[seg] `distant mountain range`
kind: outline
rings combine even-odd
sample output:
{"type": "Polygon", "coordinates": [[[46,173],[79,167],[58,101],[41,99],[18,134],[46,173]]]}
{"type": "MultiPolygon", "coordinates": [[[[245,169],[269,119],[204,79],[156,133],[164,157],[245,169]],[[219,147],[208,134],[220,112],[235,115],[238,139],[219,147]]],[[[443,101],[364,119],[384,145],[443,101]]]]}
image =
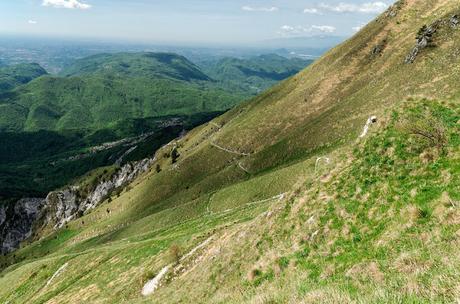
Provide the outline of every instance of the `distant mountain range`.
{"type": "Polygon", "coordinates": [[[310,50],[315,55],[319,55],[325,51],[339,44],[347,39],[347,37],[340,36],[326,35],[319,35],[315,36],[293,37],[278,38],[262,41],[260,46],[265,47],[277,48],[281,47],[291,49],[297,49],[310,50]]]}
{"type": "MultiPolygon", "coordinates": [[[[0,257],[0,303],[227,303],[231,304],[280,303],[399,303],[457,303],[460,298],[460,9],[459,0],[399,0],[347,41],[329,51],[309,67],[158,149],[145,172],[110,192],[100,190],[126,172],[118,168],[102,168],[45,198],[22,200],[0,209],[0,248],[9,252],[22,241],[21,248],[0,257]],[[92,204],[95,193],[99,194],[96,203],[92,204]]],[[[245,79],[256,75],[274,79],[272,72],[262,73],[260,60],[247,70],[239,66],[242,61],[225,61],[223,73],[245,79]]],[[[115,101],[126,100],[106,85],[99,90],[115,101]]],[[[109,75],[88,77],[99,86],[112,81],[109,75]]],[[[70,85],[61,94],[86,96],[70,85]]],[[[14,178],[27,162],[19,162],[11,173],[14,178]]],[[[186,83],[210,83],[219,86],[219,81],[193,80],[186,83]]],[[[107,65],[107,70],[119,70],[118,66],[107,65]]],[[[51,91],[46,99],[55,100],[51,91]]],[[[171,83],[182,84],[176,77],[171,83]]]]}
{"type": "Polygon", "coordinates": [[[95,146],[151,133],[145,140],[151,144],[126,156],[124,161],[144,158],[156,148],[179,135],[185,129],[189,129],[208,120],[232,107],[261,90],[295,73],[307,65],[309,61],[295,60],[273,55],[253,59],[254,64],[249,60],[226,59],[212,65],[208,73],[181,55],[169,53],[117,53],[113,54],[100,54],[77,60],[62,71],[59,76],[49,74],[37,64],[22,64],[0,68],[0,139],[2,143],[0,150],[0,199],[17,198],[23,195],[41,195],[96,167],[110,165],[123,154],[138,145],[120,145],[94,153],[88,153],[88,149],[95,146]]]}
{"type": "Polygon", "coordinates": [[[274,54],[262,55],[244,59],[232,58],[225,58],[201,63],[200,65],[204,72],[212,78],[217,80],[224,84],[228,87],[253,93],[259,93],[265,90],[281,80],[285,79],[297,73],[314,60],[305,60],[294,57],[290,59],[274,54]]]}

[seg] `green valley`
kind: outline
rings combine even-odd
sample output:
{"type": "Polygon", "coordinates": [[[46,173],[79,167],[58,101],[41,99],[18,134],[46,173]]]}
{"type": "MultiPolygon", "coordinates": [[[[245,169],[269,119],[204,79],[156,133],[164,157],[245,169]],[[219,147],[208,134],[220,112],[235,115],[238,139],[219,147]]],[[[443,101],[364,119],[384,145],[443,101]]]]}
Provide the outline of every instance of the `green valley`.
{"type": "Polygon", "coordinates": [[[269,88],[280,81],[296,74],[309,64],[314,60],[305,60],[298,58],[287,59],[284,57],[274,54],[269,54],[250,58],[249,59],[225,58],[217,60],[205,61],[199,63],[205,73],[214,79],[218,80],[226,86],[233,89],[246,91],[250,94],[259,93],[269,88]]]}
{"type": "MultiPolygon", "coordinates": [[[[3,127],[9,131],[76,132],[69,126],[82,125],[88,134],[69,133],[73,144],[93,140],[99,144],[132,135],[125,130],[148,128],[171,115],[187,122],[189,131],[156,146],[146,170],[91,205],[93,190],[110,182],[111,168],[101,168],[74,181],[73,186],[44,201],[29,236],[16,251],[0,256],[0,301],[11,303],[457,303],[460,298],[460,187],[460,71],[460,4],[455,0],[399,0],[344,43],[337,46],[302,71],[243,102],[230,92],[247,95],[253,85],[261,87],[289,75],[298,63],[265,68],[264,60],[279,61],[273,55],[260,57],[251,64],[238,59],[227,59],[201,69],[179,57],[164,54],[100,55],[78,61],[59,77],[43,76],[15,90],[2,103],[9,107],[27,108],[19,123],[3,127]],[[148,86],[149,65],[155,66],[154,87],[148,86]],[[171,94],[163,96],[156,88],[169,85],[171,94]],[[81,198],[90,208],[75,208],[81,198]],[[117,120],[123,114],[131,120],[117,120]]],[[[0,150],[12,159],[29,156],[0,150]]],[[[48,133],[33,133],[39,143],[48,133]]],[[[256,12],[274,13],[277,9],[260,9],[256,12]]],[[[60,146],[45,142],[43,149],[60,146]]],[[[23,137],[24,146],[32,140],[23,137]]]]}
{"type": "MultiPolygon", "coordinates": [[[[2,68],[0,75],[1,86],[4,90],[0,98],[0,138],[3,144],[0,148],[0,201],[13,201],[23,197],[41,197],[95,168],[111,165],[129,149],[137,149],[124,158],[123,162],[136,161],[151,155],[157,148],[173,139],[183,132],[211,119],[237,104],[250,94],[245,89],[230,90],[227,86],[212,79],[184,57],[169,53],[117,53],[96,55],[78,60],[61,72],[61,76],[49,75],[36,64],[26,64],[2,68]],[[124,139],[134,139],[148,133],[142,145],[125,143],[91,153],[93,148],[106,143],[112,143],[124,139]]],[[[282,66],[278,60],[266,65],[282,66]]]]}

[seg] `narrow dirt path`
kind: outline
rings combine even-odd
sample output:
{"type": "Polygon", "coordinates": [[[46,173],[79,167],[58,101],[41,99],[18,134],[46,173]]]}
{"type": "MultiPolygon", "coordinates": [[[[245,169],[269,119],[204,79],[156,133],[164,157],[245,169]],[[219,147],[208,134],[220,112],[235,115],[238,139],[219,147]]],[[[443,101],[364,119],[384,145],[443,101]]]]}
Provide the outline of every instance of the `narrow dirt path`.
{"type": "Polygon", "coordinates": [[[168,272],[171,267],[171,265],[167,265],[151,280],[147,282],[144,286],[142,290],[142,295],[145,296],[152,294],[159,286],[160,283],[163,278],[168,272]]]}
{"type": "Polygon", "coordinates": [[[182,268],[182,263],[189,258],[195,253],[199,250],[207,245],[212,240],[213,236],[211,236],[203,242],[198,245],[191,250],[186,254],[180,258],[178,265],[174,266],[174,264],[170,264],[162,268],[160,272],[152,279],[145,284],[141,292],[143,296],[147,296],[153,294],[159,287],[162,280],[168,273],[171,269],[175,272],[182,268]]]}
{"type": "Polygon", "coordinates": [[[241,162],[238,162],[238,167],[245,172],[249,174],[251,173],[243,166],[241,162]]]}
{"type": "Polygon", "coordinates": [[[68,267],[69,263],[68,262],[66,263],[59,268],[47,282],[45,287],[49,286],[53,281],[56,277],[57,277],[68,267]]]}
{"type": "Polygon", "coordinates": [[[240,152],[232,150],[231,150],[227,148],[221,146],[217,144],[213,141],[211,139],[210,143],[212,146],[228,153],[229,153],[241,156],[248,156],[251,154],[249,153],[240,152]]]}
{"type": "MultiPolygon", "coordinates": [[[[212,236],[207,239],[192,249],[186,254],[180,258],[179,263],[175,265],[174,264],[170,264],[162,268],[160,272],[152,279],[147,282],[144,286],[141,292],[143,296],[147,296],[153,294],[160,286],[162,279],[172,270],[173,273],[177,273],[182,269],[184,269],[184,262],[191,257],[198,251],[206,246],[213,240],[214,236],[212,236]]],[[[265,199],[251,202],[244,205],[247,206],[268,202],[274,200],[280,200],[284,199],[286,193],[281,193],[281,194],[265,199]]],[[[234,209],[230,209],[220,212],[225,213],[234,209]]]]}

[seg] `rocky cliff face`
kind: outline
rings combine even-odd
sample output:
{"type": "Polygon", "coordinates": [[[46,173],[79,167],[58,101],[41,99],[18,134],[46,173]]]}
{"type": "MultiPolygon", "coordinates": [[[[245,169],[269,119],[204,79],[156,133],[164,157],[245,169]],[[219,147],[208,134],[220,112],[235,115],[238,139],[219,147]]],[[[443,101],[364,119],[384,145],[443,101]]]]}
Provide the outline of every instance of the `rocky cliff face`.
{"type": "Polygon", "coordinates": [[[147,171],[155,159],[146,159],[132,164],[127,164],[122,167],[108,180],[100,182],[86,197],[80,198],[78,192],[79,186],[71,186],[63,190],[52,192],[47,195],[45,207],[43,211],[45,218],[44,224],[47,225],[53,224],[55,229],[61,228],[68,222],[83,215],[88,211],[96,207],[113,191],[132,181],[140,174],[147,171]]]}
{"type": "Polygon", "coordinates": [[[4,254],[12,251],[18,247],[21,241],[30,237],[32,233],[33,222],[36,220],[45,203],[45,199],[35,198],[20,199],[15,205],[0,206],[0,238],[1,242],[0,247],[0,253],[4,254]]]}
{"type": "Polygon", "coordinates": [[[108,179],[100,181],[89,194],[84,197],[79,196],[79,185],[73,185],[61,190],[49,193],[45,199],[41,198],[33,198],[21,199],[15,204],[4,206],[0,206],[0,253],[5,254],[13,251],[18,248],[21,242],[29,238],[33,234],[35,227],[51,226],[55,229],[61,228],[68,222],[83,215],[88,211],[96,207],[115,190],[127,184],[143,173],[147,171],[155,160],[154,158],[149,158],[141,161],[124,165],[108,179]]]}

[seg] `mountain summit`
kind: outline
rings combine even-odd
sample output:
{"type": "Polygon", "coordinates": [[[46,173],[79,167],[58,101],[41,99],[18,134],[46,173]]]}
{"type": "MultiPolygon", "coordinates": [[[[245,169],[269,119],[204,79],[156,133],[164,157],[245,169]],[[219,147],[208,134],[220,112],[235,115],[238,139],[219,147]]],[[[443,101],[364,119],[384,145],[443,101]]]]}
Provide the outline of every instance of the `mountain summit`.
{"type": "Polygon", "coordinates": [[[209,77],[202,72],[192,63],[184,57],[171,53],[130,53],[102,54],[96,55],[78,60],[60,73],[64,76],[72,76],[95,75],[117,77],[136,77],[159,78],[166,78],[186,81],[197,80],[210,80],[209,77]]]}

